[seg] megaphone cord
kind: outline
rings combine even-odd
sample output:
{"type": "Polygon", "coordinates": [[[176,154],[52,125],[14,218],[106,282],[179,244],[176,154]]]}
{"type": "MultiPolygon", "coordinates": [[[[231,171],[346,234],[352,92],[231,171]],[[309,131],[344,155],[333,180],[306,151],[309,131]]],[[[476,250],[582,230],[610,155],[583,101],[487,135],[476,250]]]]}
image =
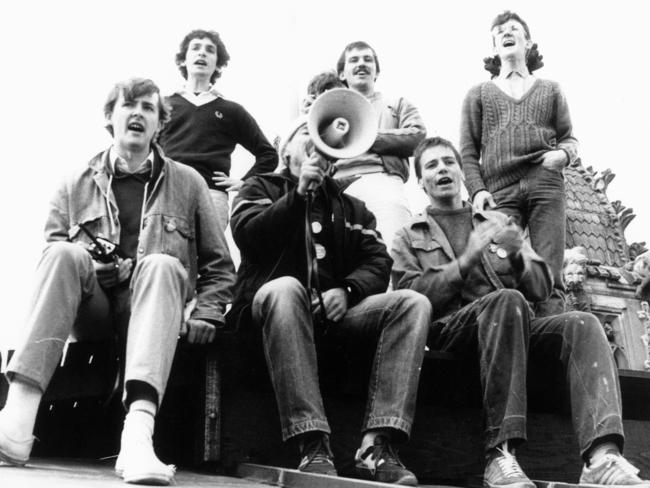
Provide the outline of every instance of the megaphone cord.
{"type": "Polygon", "coordinates": [[[327,324],[326,316],[326,312],[320,286],[318,271],[318,266],[312,232],[311,223],[311,214],[314,197],[314,191],[309,189],[306,193],[305,224],[305,251],[307,262],[307,288],[310,292],[310,296],[315,293],[318,301],[320,312],[320,319],[323,324],[327,324]]]}

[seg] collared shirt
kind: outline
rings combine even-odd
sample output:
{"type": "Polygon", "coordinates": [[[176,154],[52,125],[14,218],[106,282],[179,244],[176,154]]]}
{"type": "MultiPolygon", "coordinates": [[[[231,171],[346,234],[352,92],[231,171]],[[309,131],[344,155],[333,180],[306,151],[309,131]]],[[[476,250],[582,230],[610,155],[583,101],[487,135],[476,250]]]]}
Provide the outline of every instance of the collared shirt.
{"type": "Polygon", "coordinates": [[[502,71],[497,78],[493,79],[496,85],[509,96],[517,100],[521,99],[529,90],[533,85],[536,79],[534,76],[529,73],[524,73],[514,70],[508,71],[502,70],[502,71]]]}
{"type": "Polygon", "coordinates": [[[146,159],[138,167],[134,172],[130,170],[127,162],[117,154],[117,151],[113,145],[109,152],[109,163],[113,174],[118,175],[118,174],[125,175],[151,173],[153,165],[154,155],[153,150],[151,150],[146,159]]]}
{"type": "Polygon", "coordinates": [[[198,107],[206,104],[218,98],[223,98],[223,95],[214,88],[214,85],[211,85],[210,89],[206,91],[200,92],[196,94],[190,90],[185,86],[175,92],[194,105],[198,107]]]}

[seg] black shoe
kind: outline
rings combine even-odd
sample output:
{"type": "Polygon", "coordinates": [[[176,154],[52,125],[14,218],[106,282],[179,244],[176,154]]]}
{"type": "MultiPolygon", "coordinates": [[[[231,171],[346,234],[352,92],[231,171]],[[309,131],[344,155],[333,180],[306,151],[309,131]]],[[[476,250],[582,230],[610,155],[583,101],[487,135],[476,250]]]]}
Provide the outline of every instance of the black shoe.
{"type": "Polygon", "coordinates": [[[374,439],[374,445],[369,447],[362,453],[360,449],[357,452],[355,458],[355,470],[358,476],[364,479],[380,482],[397,484],[402,485],[417,486],[418,482],[416,476],[402,464],[386,436],[380,435],[374,439]]]}
{"type": "Polygon", "coordinates": [[[310,436],[305,442],[300,451],[301,459],[298,469],[303,472],[317,474],[333,476],[339,476],[334,466],[333,459],[333,454],[330,448],[329,440],[329,436],[323,433],[314,436],[310,436]]]}

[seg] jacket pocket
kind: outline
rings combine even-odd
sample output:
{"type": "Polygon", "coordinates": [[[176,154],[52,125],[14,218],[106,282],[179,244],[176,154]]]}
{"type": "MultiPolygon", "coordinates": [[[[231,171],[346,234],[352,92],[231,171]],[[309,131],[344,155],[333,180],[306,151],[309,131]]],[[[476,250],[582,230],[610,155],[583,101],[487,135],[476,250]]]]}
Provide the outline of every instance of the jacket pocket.
{"type": "Polygon", "coordinates": [[[87,229],[86,230],[96,237],[110,238],[106,235],[107,219],[106,214],[94,212],[85,212],[78,217],[73,225],[68,230],[68,237],[71,242],[78,242],[91,243],[92,239],[82,229],[80,223],[87,229]]]}
{"type": "Polygon", "coordinates": [[[161,222],[162,226],[161,233],[161,245],[160,252],[176,257],[186,266],[190,264],[190,256],[194,247],[195,233],[194,225],[188,220],[181,217],[161,215],[161,222]]]}

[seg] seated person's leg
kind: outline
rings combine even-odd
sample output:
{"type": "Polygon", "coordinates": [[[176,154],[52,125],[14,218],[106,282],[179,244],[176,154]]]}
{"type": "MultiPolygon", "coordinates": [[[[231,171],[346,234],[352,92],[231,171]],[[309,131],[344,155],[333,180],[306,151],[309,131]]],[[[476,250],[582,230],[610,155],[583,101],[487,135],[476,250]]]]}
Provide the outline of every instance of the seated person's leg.
{"type": "Polygon", "coordinates": [[[309,472],[336,475],[329,443],[330,428],[326,418],[319,385],[316,350],[314,339],[314,329],[310,307],[310,300],[305,289],[299,281],[291,277],[283,277],[271,281],[262,286],[255,295],[252,306],[252,317],[255,325],[262,328],[263,342],[267,364],[274,389],[279,412],[283,440],[295,439],[299,445],[301,460],[298,470],[309,472]]]}
{"type": "Polygon", "coordinates": [[[484,485],[491,488],[505,487],[530,488],[535,487],[520,467],[514,455],[515,447],[526,440],[526,354],[530,316],[528,304],[522,294],[515,290],[503,289],[486,295],[434,324],[429,341],[431,347],[462,355],[478,354],[486,428],[485,448],[487,461],[484,476],[484,485]]]}
{"type": "Polygon", "coordinates": [[[104,293],[97,283],[91,257],[81,246],[65,242],[55,242],[47,246],[37,267],[35,286],[27,317],[26,338],[14,355],[8,367],[8,376],[10,383],[6,404],[0,414],[0,460],[13,464],[24,465],[28,459],[32,445],[32,434],[40,401],[59,362],[64,345],[73,328],[78,313],[108,316],[108,302],[104,293]]]}
{"type": "Polygon", "coordinates": [[[431,317],[431,304],[423,295],[409,290],[401,290],[393,292],[370,296],[348,310],[341,323],[334,328],[343,339],[346,335],[361,338],[377,338],[377,347],[370,378],[366,413],[364,421],[362,443],[356,455],[356,470],[361,477],[378,481],[412,485],[417,483],[415,476],[404,467],[393,448],[393,443],[403,442],[409,437],[413,419],[419,378],[431,317]]]}
{"type": "Polygon", "coordinates": [[[116,463],[116,471],[129,483],[143,483],[170,484],[176,467],[163,464],[155,455],[152,438],[155,417],[164,394],[172,363],[183,317],[183,306],[188,294],[187,273],[178,259],[167,255],[149,255],[139,261],[135,268],[131,283],[131,317],[129,322],[125,363],[125,382],[124,403],[128,411],[122,432],[120,454],[116,463]]]}
{"type": "Polygon", "coordinates": [[[638,470],[621,456],[624,439],[620,393],[616,368],[604,330],[597,318],[591,314],[582,312],[571,312],[555,316],[533,319],[531,326],[530,354],[531,360],[540,361],[559,360],[566,374],[571,405],[572,417],[581,455],[586,462],[579,483],[628,486],[650,484],[637,477],[638,470]]]}

